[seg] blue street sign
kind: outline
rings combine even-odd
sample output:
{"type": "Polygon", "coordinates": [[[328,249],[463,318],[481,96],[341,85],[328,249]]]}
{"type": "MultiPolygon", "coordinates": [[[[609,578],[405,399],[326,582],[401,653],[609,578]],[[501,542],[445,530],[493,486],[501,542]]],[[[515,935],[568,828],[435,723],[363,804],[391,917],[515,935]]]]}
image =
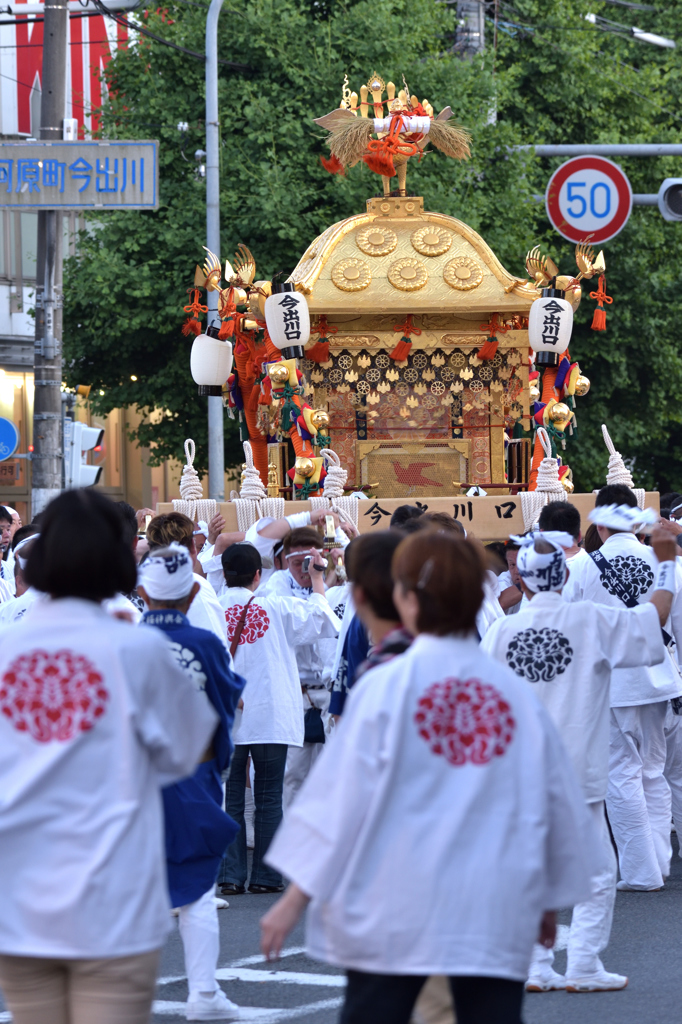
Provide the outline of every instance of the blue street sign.
{"type": "Polygon", "coordinates": [[[0,417],[0,462],[4,461],[13,456],[19,444],[20,438],[19,430],[13,422],[3,417],[0,417]]]}

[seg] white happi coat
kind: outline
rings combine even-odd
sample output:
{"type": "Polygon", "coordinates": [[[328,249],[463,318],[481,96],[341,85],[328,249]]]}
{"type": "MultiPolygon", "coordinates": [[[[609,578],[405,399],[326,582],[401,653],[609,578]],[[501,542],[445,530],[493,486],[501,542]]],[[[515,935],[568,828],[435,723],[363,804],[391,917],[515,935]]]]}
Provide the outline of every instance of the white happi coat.
{"type": "Polygon", "coordinates": [[[295,651],[296,645],[313,643],[323,638],[336,636],[341,625],[323,595],[312,594],[306,602],[290,596],[252,594],[247,588],[236,587],[227,589],[220,599],[226,618],[229,641],[233,638],[243,607],[250,598],[254,598],[247,613],[244,629],[234,657],[234,667],[247,681],[242,696],[245,708],[237,715],[233,736],[234,744],[273,743],[302,746],[304,739],[304,723],[301,711],[301,686],[295,651]]]}
{"type": "Polygon", "coordinates": [[[0,953],[33,957],[74,958],[123,957],[161,947],[170,924],[160,787],[192,773],[218,723],[215,712],[176,664],[162,633],[114,620],[96,603],[73,599],[43,600],[34,603],[29,617],[2,632],[0,647],[0,873],[1,882],[0,953]]]}
{"type": "Polygon", "coordinates": [[[193,600],[187,613],[187,617],[191,625],[197,628],[206,629],[214,633],[227,648],[227,634],[223,610],[213,589],[208,580],[199,574],[194,573],[194,581],[200,584],[200,589],[193,600]]]}
{"type": "MultiPolygon", "coordinates": [[[[318,640],[312,644],[297,645],[295,653],[301,681],[319,685],[328,684],[331,680],[331,672],[336,650],[337,632],[332,638],[318,640]]],[[[259,587],[258,594],[265,596],[274,595],[308,601],[313,592],[311,588],[302,587],[288,569],[272,573],[266,584],[259,587]]],[[[326,590],[325,595],[339,622],[340,629],[347,591],[343,588],[335,587],[326,590]]],[[[304,707],[311,706],[304,700],[304,707]]]]}
{"type": "Polygon", "coordinates": [[[665,654],[656,608],[650,603],[631,609],[600,606],[587,601],[566,603],[558,592],[538,592],[517,615],[495,622],[483,638],[482,648],[528,682],[552,717],[574,766],[587,803],[606,799],[608,776],[610,701],[610,685],[612,668],[660,664],[665,654]]]}
{"type": "MultiPolygon", "coordinates": [[[[611,707],[635,706],[667,700],[682,693],[680,677],[666,654],[665,660],[651,667],[614,668],[611,679],[611,707]]],[[[641,604],[647,602],[654,585],[658,562],[651,548],[640,543],[634,534],[622,532],[610,536],[601,547],[600,551],[641,604]]],[[[571,561],[569,578],[563,591],[563,599],[567,601],[586,600],[620,609],[625,607],[623,601],[603,585],[598,567],[589,556],[571,561]]],[[[665,629],[678,640],[682,640],[682,590],[680,586],[681,570],[676,566],[677,592],[673,600],[673,609],[665,629]]]]}
{"type": "Polygon", "coordinates": [[[336,737],[319,758],[267,852],[266,860],[312,897],[307,920],[307,947],[313,957],[350,969],[391,974],[488,976],[524,980],[543,911],[572,905],[589,897],[594,841],[587,810],[571,766],[549,716],[528,686],[484,653],[474,639],[441,638],[422,633],[404,655],[365,674],[350,692],[336,737]]]}

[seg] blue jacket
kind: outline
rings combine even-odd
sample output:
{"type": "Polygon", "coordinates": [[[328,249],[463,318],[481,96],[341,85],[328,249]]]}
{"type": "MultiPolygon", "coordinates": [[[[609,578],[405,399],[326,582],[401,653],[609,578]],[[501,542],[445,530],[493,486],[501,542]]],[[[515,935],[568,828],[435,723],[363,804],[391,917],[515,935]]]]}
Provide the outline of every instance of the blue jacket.
{"type": "Polygon", "coordinates": [[[176,907],[195,902],[214,885],[223,854],[238,832],[238,826],[222,809],[221,773],[227,770],[233,749],[231,735],[236,709],[246,680],[232,670],[226,649],[212,632],[191,626],[186,616],[175,609],[146,611],[141,621],[146,625],[157,627],[165,633],[177,662],[197,687],[204,691],[220,718],[212,743],[214,757],[200,764],[192,776],[163,789],[167,867],[171,905],[176,907]]]}

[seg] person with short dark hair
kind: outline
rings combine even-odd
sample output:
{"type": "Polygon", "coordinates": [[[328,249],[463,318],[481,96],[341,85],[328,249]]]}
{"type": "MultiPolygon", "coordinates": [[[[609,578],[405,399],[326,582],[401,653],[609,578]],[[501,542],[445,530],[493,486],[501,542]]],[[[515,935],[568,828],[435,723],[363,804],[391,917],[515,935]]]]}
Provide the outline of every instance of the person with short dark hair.
{"type": "Polygon", "coordinates": [[[389,525],[392,529],[398,527],[403,528],[407,522],[413,519],[417,519],[424,514],[424,509],[413,505],[405,504],[395,509],[391,516],[389,525]]]}
{"type": "Polygon", "coordinates": [[[476,634],[476,617],[483,595],[486,562],[477,542],[428,530],[403,539],[393,555],[394,602],[415,641],[407,652],[366,674],[350,693],[339,734],[316,766],[268,851],[267,861],[292,881],[284,897],[262,918],[262,951],[269,960],[276,955],[308,903],[307,944],[310,955],[346,969],[348,980],[340,1024],[407,1023],[428,974],[448,975],[459,1024],[483,1021],[519,1024],[527,966],[536,938],[552,945],[556,929],[555,906],[567,907],[590,895],[591,829],[578,783],[554,727],[525,682],[482,652],[476,634]],[[406,905],[396,900],[407,884],[412,892],[406,905]]]}
{"type": "Polygon", "coordinates": [[[200,566],[197,560],[193,520],[181,513],[173,512],[155,516],[147,527],[146,536],[150,552],[176,543],[188,550],[195,566],[194,578],[200,588],[188,611],[188,618],[192,626],[212,631],[227,648],[227,638],[223,612],[213,588],[202,573],[197,571],[200,566]]]}
{"type": "MultiPolygon", "coordinates": [[[[679,672],[667,656],[664,662],[651,668],[615,668],[611,677],[610,699],[611,705],[609,781],[606,806],[618,852],[621,877],[618,887],[625,890],[659,890],[670,872],[671,848],[670,841],[671,793],[664,774],[666,759],[666,720],[670,700],[682,694],[679,672]]],[[[603,546],[573,564],[563,595],[566,601],[588,601],[617,608],[632,607],[648,601],[660,567],[653,549],[640,543],[635,534],[647,513],[639,513],[634,492],[622,485],[608,485],[599,491],[590,518],[595,525],[603,546]]],[[[679,644],[682,640],[682,589],[677,578],[671,621],[664,626],[679,644]]]]}
{"type": "MultiPolygon", "coordinates": [[[[9,596],[12,597],[11,589],[12,578],[9,567],[4,559],[7,552],[10,548],[13,529],[13,522],[11,512],[4,506],[0,504],[0,583],[8,582],[9,596]]],[[[6,600],[9,598],[2,596],[5,588],[0,588],[0,600],[6,600]]]]}
{"type": "Polygon", "coordinates": [[[157,631],[137,629],[109,617],[100,604],[135,585],[136,567],[120,510],[103,494],[93,490],[67,490],[49,504],[42,517],[40,534],[23,542],[32,545],[25,570],[27,582],[44,594],[25,619],[4,632],[0,653],[0,793],[0,877],[4,880],[0,919],[0,987],[16,1024],[32,1024],[36,1020],[115,1020],[147,1024],[151,1010],[160,950],[167,936],[170,918],[163,849],[160,777],[168,784],[192,773],[216,729],[216,714],[175,663],[165,639],[157,631]]]}
{"type": "Polygon", "coordinates": [[[297,647],[337,635],[340,624],[326,599],[323,575],[324,563],[317,548],[312,548],[310,573],[312,592],[306,601],[259,590],[262,568],[261,554],[252,544],[242,543],[229,546],[221,556],[228,591],[219,599],[225,614],[236,670],[247,680],[233,734],[235,750],[226,787],[225,809],[240,827],[240,832],[223,859],[219,880],[224,895],[236,895],[245,892],[248,871],[246,835],[244,819],[246,774],[249,754],[254,767],[255,839],[249,891],[257,894],[282,891],[282,876],[264,863],[263,857],[281,819],[284,777],[288,748],[302,748],[304,741],[304,719],[301,708],[301,683],[296,656],[297,647]]]}
{"type": "Polygon", "coordinates": [[[156,549],[146,560],[140,571],[139,589],[149,609],[142,618],[143,625],[160,629],[167,636],[173,656],[195,686],[204,693],[219,717],[219,725],[200,763],[192,776],[163,789],[168,882],[172,906],[178,909],[179,927],[184,950],[189,994],[186,1013],[189,1020],[221,1019],[239,1009],[224,995],[215,978],[220,946],[219,927],[214,888],[223,853],[238,831],[236,824],[222,809],[223,794],[221,776],[228,768],[233,748],[230,735],[244,680],[231,670],[229,656],[219,639],[210,631],[191,627],[186,613],[200,588],[193,576],[191,557],[186,548],[173,545],[167,548],[156,549]]]}
{"type": "Polygon", "coordinates": [[[585,557],[581,544],[582,537],[581,530],[581,519],[579,510],[568,501],[552,501],[543,506],[538,521],[538,527],[541,532],[553,531],[563,532],[571,536],[574,542],[572,546],[564,551],[569,570],[576,559],[585,557]]]}

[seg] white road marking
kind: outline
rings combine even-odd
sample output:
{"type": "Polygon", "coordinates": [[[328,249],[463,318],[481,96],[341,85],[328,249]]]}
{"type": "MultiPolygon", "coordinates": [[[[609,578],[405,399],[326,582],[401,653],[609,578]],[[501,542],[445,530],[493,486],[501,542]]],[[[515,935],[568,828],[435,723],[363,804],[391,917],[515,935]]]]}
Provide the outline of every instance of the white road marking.
{"type": "Polygon", "coordinates": [[[554,948],[554,952],[563,950],[567,948],[568,937],[570,928],[568,925],[562,924],[557,925],[557,936],[554,948]]]}
{"type": "MultiPolygon", "coordinates": [[[[253,964],[265,963],[265,957],[261,954],[257,954],[232,961],[227,968],[235,968],[246,967],[253,964]]],[[[305,947],[289,947],[282,950],[280,954],[280,959],[289,956],[299,955],[305,952],[305,947]]],[[[156,986],[162,986],[186,980],[186,976],[171,976],[159,979],[156,986]]]]}
{"type": "Polygon", "coordinates": [[[216,978],[221,981],[231,981],[236,980],[247,982],[269,983],[319,986],[328,987],[346,987],[346,975],[324,974],[318,974],[302,972],[290,972],[282,970],[257,970],[245,968],[229,968],[219,968],[216,972],[216,978]]]}
{"type": "MultiPolygon", "coordinates": [[[[277,1024],[281,1021],[292,1020],[323,1010],[330,1010],[338,1008],[343,1000],[339,998],[334,998],[284,1009],[240,1006],[239,1021],[252,1021],[256,1024],[277,1024]]],[[[160,1016],[185,1016],[186,1003],[182,1002],[161,1001],[157,1000],[153,1005],[153,1013],[160,1016]]],[[[7,1014],[7,1020],[11,1019],[7,1014]]]]}

